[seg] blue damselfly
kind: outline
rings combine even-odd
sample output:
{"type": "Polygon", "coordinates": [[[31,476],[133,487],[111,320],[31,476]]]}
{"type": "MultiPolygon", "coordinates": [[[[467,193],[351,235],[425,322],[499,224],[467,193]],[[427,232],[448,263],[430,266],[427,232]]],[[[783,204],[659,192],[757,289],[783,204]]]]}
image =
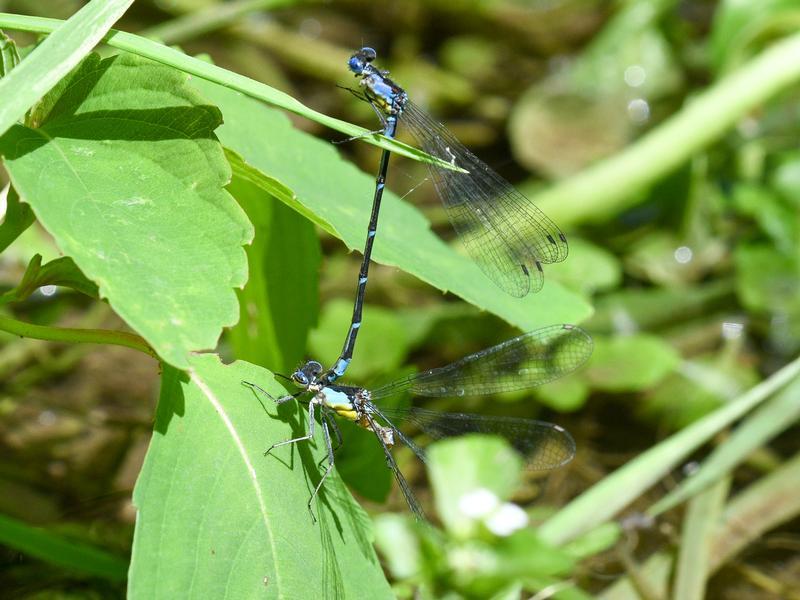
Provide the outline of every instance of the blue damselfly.
{"type": "Polygon", "coordinates": [[[275,398],[254,383],[242,382],[279,404],[308,395],[309,426],[306,435],[272,444],[265,455],[280,446],[313,440],[318,410],[327,454],[327,466],[307,503],[310,511],[314,500],[335,463],[331,431],[341,445],[341,437],[334,416],[344,418],[374,433],[384,452],[388,466],[393,471],[407,503],[417,517],[424,518],[424,513],[389,450],[400,440],[422,460],[426,460],[424,451],[398,428],[408,422],[434,439],[476,432],[502,435],[526,457],[528,468],[535,470],[549,470],[568,463],[574,455],[575,445],[569,433],[558,425],[529,419],[460,413],[447,413],[412,407],[402,409],[382,407],[380,400],[408,391],[413,395],[433,397],[456,397],[484,395],[530,388],[555,380],[577,369],[590,357],[593,346],[591,337],[580,328],[570,325],[554,325],[527,333],[459,360],[447,366],[420,372],[372,390],[358,387],[327,383],[320,362],[308,361],[288,378],[302,389],[293,394],[275,398]]]}

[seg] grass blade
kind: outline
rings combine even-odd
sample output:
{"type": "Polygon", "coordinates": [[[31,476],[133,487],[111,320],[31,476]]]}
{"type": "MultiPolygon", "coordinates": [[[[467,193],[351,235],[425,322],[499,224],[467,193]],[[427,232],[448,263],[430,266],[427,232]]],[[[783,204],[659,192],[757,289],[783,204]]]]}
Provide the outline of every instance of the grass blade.
{"type": "Polygon", "coordinates": [[[800,371],[800,358],[798,358],[741,396],[665,440],[616,471],[582,494],[542,525],[540,535],[550,543],[563,543],[614,517],[617,513],[717,433],[745,414],[796,377],[800,371]]]}

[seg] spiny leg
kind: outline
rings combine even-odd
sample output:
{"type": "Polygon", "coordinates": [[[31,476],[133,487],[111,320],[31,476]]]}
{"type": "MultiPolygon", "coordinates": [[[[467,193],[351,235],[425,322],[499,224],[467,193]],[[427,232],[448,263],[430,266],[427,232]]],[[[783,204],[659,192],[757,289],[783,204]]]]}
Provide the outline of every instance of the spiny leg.
{"type": "Polygon", "coordinates": [[[328,465],[320,480],[315,488],[308,501],[308,509],[313,521],[316,522],[312,508],[313,503],[326,478],[334,467],[334,455],[327,423],[324,417],[321,422],[322,426],[324,439],[327,453],[328,465]]]}
{"type": "MultiPolygon", "coordinates": [[[[336,439],[336,444],[333,448],[333,452],[334,454],[340,449],[343,444],[343,440],[340,429],[334,416],[327,410],[323,410],[322,414],[322,418],[326,420],[336,439]]],[[[321,466],[326,459],[325,456],[318,461],[317,466],[321,466]]]]}
{"type": "Polygon", "coordinates": [[[314,412],[316,403],[313,399],[309,403],[308,412],[309,422],[307,435],[296,438],[278,442],[269,447],[264,453],[265,457],[274,449],[284,445],[296,443],[302,441],[307,441],[313,439],[315,423],[314,412]]]}
{"type": "Polygon", "coordinates": [[[279,405],[290,400],[295,399],[306,390],[301,390],[293,394],[289,394],[276,398],[264,389],[256,384],[248,381],[242,380],[241,383],[250,388],[255,392],[259,392],[275,403],[279,405]]]}

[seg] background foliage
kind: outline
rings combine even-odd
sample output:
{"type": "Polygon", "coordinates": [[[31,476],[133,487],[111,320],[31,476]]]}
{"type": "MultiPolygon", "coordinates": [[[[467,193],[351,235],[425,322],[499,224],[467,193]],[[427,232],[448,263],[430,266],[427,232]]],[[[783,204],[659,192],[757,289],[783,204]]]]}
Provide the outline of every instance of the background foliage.
{"type": "Polygon", "coordinates": [[[0,533],[3,588],[15,595],[258,597],[528,597],[537,591],[565,598],[800,597],[797,518],[800,309],[798,101],[800,73],[799,3],[789,0],[752,3],[660,0],[604,2],[376,2],[178,1],[17,1],[3,2],[0,95],[5,216],[0,227],[1,269],[0,533]],[[372,144],[395,149],[381,220],[362,331],[349,377],[364,385],[447,362],[528,329],[556,322],[579,322],[595,337],[594,357],[583,371],[537,390],[489,399],[444,399],[425,406],[547,419],[565,426],[575,437],[580,452],[569,468],[532,480],[500,439],[472,438],[433,445],[427,475],[409,452],[397,453],[401,465],[438,528],[421,526],[410,519],[373,439],[345,426],[345,442],[312,524],[304,505],[319,476],[320,444],[261,457],[271,442],[305,432],[306,414],[296,406],[275,407],[239,384],[247,378],[281,394],[269,371],[286,373],[307,355],[329,364],[338,354],[347,325],[367,220],[378,150],[372,144]],[[466,144],[523,190],[567,231],[572,252],[566,262],[546,270],[544,290],[521,301],[501,295],[452,242],[447,221],[414,148],[373,138],[334,147],[331,143],[375,126],[374,113],[336,85],[353,85],[345,60],[362,42],[377,47],[380,64],[466,144]],[[522,506],[527,526],[498,534],[492,516],[522,506]],[[480,487],[497,503],[483,515],[464,512],[464,497],[480,487]]]}

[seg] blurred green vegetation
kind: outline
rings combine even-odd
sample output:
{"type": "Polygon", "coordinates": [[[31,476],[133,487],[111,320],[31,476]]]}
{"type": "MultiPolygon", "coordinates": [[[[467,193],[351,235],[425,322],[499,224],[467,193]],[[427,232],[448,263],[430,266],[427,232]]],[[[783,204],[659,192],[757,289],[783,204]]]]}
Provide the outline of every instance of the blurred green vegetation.
{"type": "MultiPolygon", "coordinates": [[[[376,545],[393,588],[400,597],[518,598],[547,588],[560,598],[666,598],[669,584],[677,598],[800,598],[798,471],[798,386],[752,394],[800,352],[800,75],[796,71],[800,2],[711,0],[376,2],[345,0],[339,2],[139,0],[116,27],[178,45],[189,55],[209,54],[216,64],[274,86],[320,112],[372,129],[373,111],[336,86],[353,84],[344,64],[351,51],[364,43],[377,48],[379,64],[480,156],[543,207],[566,230],[572,251],[566,262],[546,270],[546,287],[556,281],[592,304],[595,313],[582,324],[595,337],[595,355],[581,372],[528,393],[425,404],[438,408],[541,418],[562,424],[575,437],[579,453],[572,465],[545,478],[530,479],[499,441],[476,438],[434,446],[427,472],[406,451],[398,453],[401,467],[442,530],[413,524],[371,438],[347,427],[338,470],[375,518],[376,545]],[[463,490],[486,488],[501,506],[522,507],[526,525],[506,536],[490,530],[490,513],[466,518],[459,506],[463,490]],[[706,485],[672,501],[699,463],[706,485]],[[765,401],[739,430],[729,429],[734,419],[765,401]],[[766,61],[777,44],[784,44],[786,64],[766,61]],[[569,507],[599,518],[584,528],[569,507]],[[707,109],[702,119],[686,120],[699,101],[707,109]],[[462,463],[474,465],[474,481],[467,481],[462,463]]],[[[0,351],[0,513],[122,557],[129,552],[135,520],[130,499],[152,428],[158,374],[148,358],[120,348],[71,346],[3,335],[0,351]]],[[[251,283],[240,294],[243,320],[222,339],[220,353],[286,371],[305,355],[329,362],[338,354],[347,327],[359,258],[325,230],[238,178],[230,188],[258,229],[281,232],[250,247],[251,283]],[[279,313],[294,308],[309,319],[268,329],[246,307],[264,304],[279,313]],[[306,277],[277,256],[316,266],[306,277]],[[308,340],[282,338],[309,329],[308,340]]],[[[373,264],[362,331],[349,377],[360,385],[380,382],[415,368],[439,366],[515,334],[513,326],[392,267],[373,264]]],[[[2,314],[37,323],[121,329],[122,323],[107,305],[59,288],[55,295],[32,290],[48,284],[92,287],[37,225],[9,244],[32,217],[11,191],[0,235],[3,303],[15,303],[2,314]]],[[[81,572],[33,551],[23,559],[12,545],[0,547],[1,586],[17,597],[106,597],[123,594],[114,560],[98,557],[117,574],[105,577],[101,568],[81,572]]],[[[388,186],[424,211],[440,237],[452,236],[437,198],[420,163],[393,156],[388,186]]],[[[76,0],[6,0],[4,11],[66,19],[84,4],[76,0]]],[[[367,173],[374,173],[379,149],[355,141],[337,148],[367,173]]],[[[342,135],[291,115],[294,126],[330,141],[342,135]]],[[[8,32],[22,48],[36,40],[31,34],[8,32]]],[[[3,64],[18,60],[3,44],[3,64]]]]}

